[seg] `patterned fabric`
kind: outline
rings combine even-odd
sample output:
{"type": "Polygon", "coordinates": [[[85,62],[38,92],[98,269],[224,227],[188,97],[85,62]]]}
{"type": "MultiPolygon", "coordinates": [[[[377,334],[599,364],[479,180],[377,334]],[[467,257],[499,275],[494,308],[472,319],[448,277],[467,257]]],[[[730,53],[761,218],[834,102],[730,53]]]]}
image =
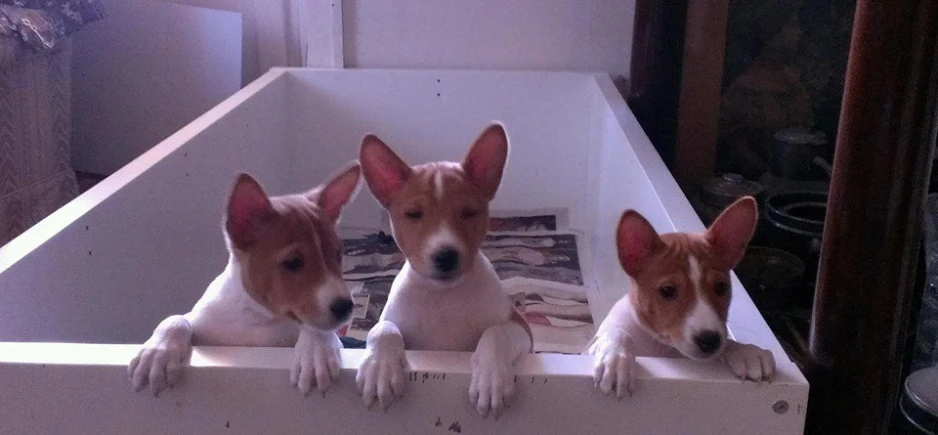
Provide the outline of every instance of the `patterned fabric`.
{"type": "Polygon", "coordinates": [[[20,42],[12,37],[8,36],[0,36],[0,69],[12,64],[25,50],[20,42]]]}
{"type": "Polygon", "coordinates": [[[0,0],[0,36],[13,36],[20,40],[29,48],[34,51],[46,51],[55,49],[61,40],[84,27],[87,23],[102,19],[103,15],[97,0],[0,0]]]}
{"type": "MultiPolygon", "coordinates": [[[[4,244],[76,196],[78,192],[78,185],[70,164],[70,67],[71,49],[68,41],[63,41],[54,53],[24,55],[11,65],[0,68],[0,245],[4,244]]],[[[9,38],[0,36],[0,43],[9,38]]]]}

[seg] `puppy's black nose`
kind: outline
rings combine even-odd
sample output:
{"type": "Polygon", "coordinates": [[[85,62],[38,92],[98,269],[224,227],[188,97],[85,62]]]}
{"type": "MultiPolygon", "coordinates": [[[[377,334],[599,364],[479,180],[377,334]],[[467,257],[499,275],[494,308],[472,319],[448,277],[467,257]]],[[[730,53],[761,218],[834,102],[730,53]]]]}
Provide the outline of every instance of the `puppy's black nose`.
{"type": "Polygon", "coordinates": [[[716,331],[703,331],[694,336],[694,344],[705,354],[709,355],[714,353],[720,348],[721,342],[721,337],[716,331]]]}
{"type": "Polygon", "coordinates": [[[354,306],[352,300],[348,299],[339,299],[332,302],[330,306],[330,310],[337,320],[344,320],[351,312],[354,306]]]}
{"type": "Polygon", "coordinates": [[[440,272],[447,273],[454,271],[458,267],[459,261],[459,253],[453,249],[444,249],[434,254],[432,259],[435,268],[440,272]]]}

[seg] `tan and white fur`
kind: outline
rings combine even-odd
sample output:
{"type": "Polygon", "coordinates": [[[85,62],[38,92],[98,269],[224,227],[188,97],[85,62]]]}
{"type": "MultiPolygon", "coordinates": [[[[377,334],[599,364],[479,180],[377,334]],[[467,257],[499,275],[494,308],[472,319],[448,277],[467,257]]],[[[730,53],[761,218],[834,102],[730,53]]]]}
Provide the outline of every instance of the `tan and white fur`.
{"type": "Polygon", "coordinates": [[[387,303],[379,321],[368,333],[365,356],[356,377],[359,390],[369,408],[377,401],[385,409],[404,392],[403,373],[406,363],[404,350],[464,351],[474,352],[471,358],[472,376],[469,391],[470,402],[485,419],[490,413],[497,419],[514,395],[514,364],[521,354],[532,352],[532,339],[529,327],[513,305],[488,259],[481,253],[480,248],[488,229],[489,203],[496,194],[508,156],[508,139],[501,124],[493,123],[478,137],[461,163],[436,162],[410,167],[376,136],[368,135],[363,140],[360,157],[365,179],[374,196],[388,211],[394,237],[407,261],[393,282],[387,303]]]}
{"type": "Polygon", "coordinates": [[[594,377],[597,387],[607,394],[614,390],[619,398],[636,390],[636,356],[717,360],[727,365],[737,377],[754,381],[771,380],[775,372],[775,360],[770,351],[728,339],[726,323],[731,297],[730,271],[741,259],[753,234],[757,220],[757,205],[752,197],[744,197],[729,205],[703,234],[695,234],[678,232],[659,235],[642,215],[632,209],[624,212],[620,219],[616,234],[617,251],[620,263],[631,280],[630,292],[614,305],[590,342],[587,353],[595,356],[594,377]]]}
{"type": "Polygon", "coordinates": [[[128,373],[137,392],[149,385],[155,395],[176,383],[194,345],[295,347],[295,357],[290,376],[292,384],[308,395],[314,385],[323,393],[338,376],[341,344],[334,331],[349,315],[353,307],[350,292],[341,276],[342,245],[335,230],[342,209],[355,195],[360,185],[360,164],[353,162],[321,185],[303,194],[268,197],[257,181],[247,174],[239,174],[231,191],[224,222],[224,231],[229,252],[229,261],[223,272],[214,279],[189,313],[169,317],[162,321],[129,365],[128,373]]]}

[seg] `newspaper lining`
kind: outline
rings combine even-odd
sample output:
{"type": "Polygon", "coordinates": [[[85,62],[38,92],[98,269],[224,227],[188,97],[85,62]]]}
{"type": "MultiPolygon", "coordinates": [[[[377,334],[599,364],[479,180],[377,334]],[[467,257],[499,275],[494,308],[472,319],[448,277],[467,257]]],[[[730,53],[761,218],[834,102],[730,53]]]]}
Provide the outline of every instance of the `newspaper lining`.
{"type": "MultiPolygon", "coordinates": [[[[566,210],[544,209],[525,212],[495,212],[491,214],[492,228],[481,248],[491,262],[516,308],[525,318],[532,329],[535,352],[582,353],[594,332],[594,325],[589,305],[582,265],[582,242],[575,233],[569,231],[566,210]]],[[[364,342],[370,329],[376,324],[387,301],[392,282],[406,261],[389,234],[381,232],[359,234],[344,241],[343,275],[353,290],[355,307],[349,323],[339,331],[342,335],[364,342]]]]}

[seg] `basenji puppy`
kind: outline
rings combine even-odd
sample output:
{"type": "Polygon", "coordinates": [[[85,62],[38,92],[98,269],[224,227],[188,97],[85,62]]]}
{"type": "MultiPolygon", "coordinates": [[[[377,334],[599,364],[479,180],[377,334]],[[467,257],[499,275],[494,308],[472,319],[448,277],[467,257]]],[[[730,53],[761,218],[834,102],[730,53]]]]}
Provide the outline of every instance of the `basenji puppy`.
{"type": "Polygon", "coordinates": [[[659,235],[642,215],[633,210],[624,211],[618,224],[616,240],[619,261],[632,282],[629,292],[614,305],[590,342],[586,353],[595,355],[594,382],[606,395],[615,390],[618,398],[636,391],[635,356],[642,356],[704,360],[720,359],[738,377],[755,381],[772,380],[775,370],[775,359],[770,351],[728,339],[726,322],[731,299],[730,272],[741,259],[752,236],[757,222],[757,204],[752,197],[743,197],[727,207],[703,234],[695,234],[678,232],[659,235]]]}
{"type": "Polygon", "coordinates": [[[378,323],[370,330],[366,342],[366,355],[357,373],[356,382],[365,403],[369,408],[377,401],[385,409],[404,392],[403,373],[406,363],[404,350],[470,351],[472,373],[469,395],[470,402],[485,419],[490,413],[497,419],[514,395],[514,363],[521,354],[532,352],[532,336],[528,326],[507,295],[492,265],[479,249],[488,230],[489,204],[496,194],[508,156],[508,140],[502,124],[493,123],[478,137],[461,163],[436,162],[410,167],[376,136],[366,135],[359,153],[365,180],[376,199],[389,213],[393,236],[407,260],[392,284],[387,303],[378,323]]]}
{"type": "Polygon", "coordinates": [[[230,259],[224,271],[214,279],[189,313],[169,317],[161,322],[130,363],[127,371],[137,392],[149,385],[155,395],[176,383],[194,345],[286,347],[295,345],[295,357],[290,376],[292,384],[308,395],[314,385],[323,393],[338,376],[341,344],[334,331],[347,319],[353,308],[350,292],[341,276],[342,245],[335,229],[342,209],[355,195],[360,185],[360,165],[355,161],[321,185],[305,193],[273,197],[269,197],[257,181],[247,174],[238,175],[230,194],[223,226],[230,259]]]}

